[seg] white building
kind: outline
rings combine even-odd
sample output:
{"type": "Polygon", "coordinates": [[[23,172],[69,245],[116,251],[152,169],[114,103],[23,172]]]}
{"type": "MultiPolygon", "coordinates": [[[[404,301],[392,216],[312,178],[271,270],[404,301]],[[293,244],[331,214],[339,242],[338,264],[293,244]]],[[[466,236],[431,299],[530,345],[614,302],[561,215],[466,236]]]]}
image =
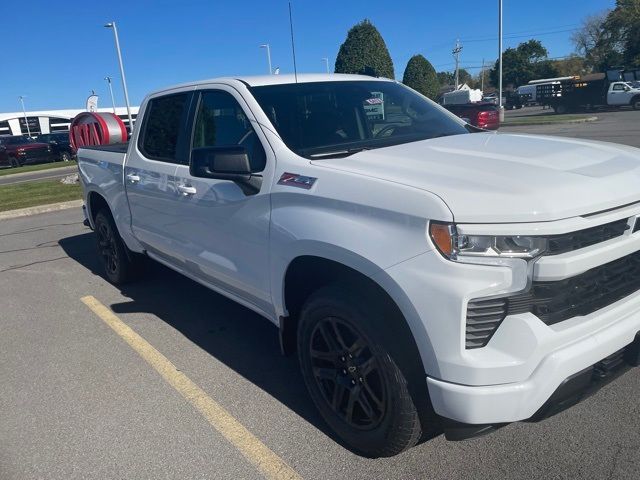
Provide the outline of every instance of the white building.
{"type": "MultiPolygon", "coordinates": [[[[26,135],[29,133],[33,136],[40,134],[50,133],[58,131],[68,131],[72,119],[78,114],[87,111],[84,109],[66,109],[62,110],[27,111],[25,121],[25,114],[21,112],[0,113],[0,136],[5,135],[26,135]]],[[[128,117],[126,107],[116,107],[116,115],[122,119],[126,127],[128,127],[128,117]]],[[[131,112],[134,123],[140,107],[136,106],[131,108],[131,112]]],[[[113,112],[113,108],[98,108],[97,112],[113,112]]]]}

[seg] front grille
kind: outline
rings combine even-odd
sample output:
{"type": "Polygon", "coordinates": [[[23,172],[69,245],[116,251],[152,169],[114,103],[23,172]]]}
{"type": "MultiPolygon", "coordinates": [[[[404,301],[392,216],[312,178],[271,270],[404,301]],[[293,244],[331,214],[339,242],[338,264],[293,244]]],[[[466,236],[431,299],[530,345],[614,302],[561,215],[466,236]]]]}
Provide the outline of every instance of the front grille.
{"type": "Polygon", "coordinates": [[[470,301],[467,308],[466,349],[479,348],[486,345],[497,328],[507,315],[531,312],[547,325],[552,325],[570,318],[590,314],[640,290],[640,251],[594,268],[574,277],[558,281],[534,281],[528,291],[516,295],[491,299],[478,299],[470,301]]]}
{"type": "Polygon", "coordinates": [[[545,254],[550,255],[555,255],[572,251],[587,247],[622,235],[629,227],[628,222],[628,217],[623,219],[594,227],[564,234],[548,236],[548,248],[545,254]]]}
{"type": "Polygon", "coordinates": [[[548,326],[576,316],[589,314],[615,302],[631,294],[640,289],[640,251],[634,253],[595,268],[574,277],[558,281],[534,281],[529,291],[508,298],[507,315],[530,312],[537,316],[548,326]]]}

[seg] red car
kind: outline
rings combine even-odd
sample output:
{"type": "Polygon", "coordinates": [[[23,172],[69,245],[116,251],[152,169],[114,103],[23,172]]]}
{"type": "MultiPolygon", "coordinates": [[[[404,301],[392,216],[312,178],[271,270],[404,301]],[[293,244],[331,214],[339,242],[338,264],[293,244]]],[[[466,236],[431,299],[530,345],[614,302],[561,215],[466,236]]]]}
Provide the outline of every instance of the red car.
{"type": "Polygon", "coordinates": [[[31,138],[24,136],[6,136],[0,138],[0,166],[13,167],[18,167],[27,164],[53,162],[57,159],[56,155],[48,144],[36,142],[31,138]]]}
{"type": "Polygon", "coordinates": [[[498,107],[492,103],[487,102],[462,104],[446,105],[442,106],[465,120],[470,124],[477,127],[488,130],[497,130],[500,125],[498,107]]]}

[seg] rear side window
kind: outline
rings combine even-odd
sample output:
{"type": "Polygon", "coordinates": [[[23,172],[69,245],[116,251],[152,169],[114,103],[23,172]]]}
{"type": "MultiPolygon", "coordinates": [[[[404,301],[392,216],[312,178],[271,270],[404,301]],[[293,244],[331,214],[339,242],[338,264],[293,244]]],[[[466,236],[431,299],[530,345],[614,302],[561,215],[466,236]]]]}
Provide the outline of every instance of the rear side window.
{"type": "Polygon", "coordinates": [[[173,163],[182,163],[179,153],[181,139],[184,135],[183,126],[186,119],[191,93],[183,93],[156,98],[149,101],[145,117],[139,148],[146,157],[151,159],[173,163]]]}

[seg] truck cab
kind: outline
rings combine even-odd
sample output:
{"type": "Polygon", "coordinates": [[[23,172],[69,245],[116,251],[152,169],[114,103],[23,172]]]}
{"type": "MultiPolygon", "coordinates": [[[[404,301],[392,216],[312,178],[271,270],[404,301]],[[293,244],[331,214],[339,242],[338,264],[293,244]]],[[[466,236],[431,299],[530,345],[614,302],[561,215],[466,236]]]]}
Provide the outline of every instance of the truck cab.
{"type": "Polygon", "coordinates": [[[614,82],[610,84],[607,94],[607,104],[612,106],[631,105],[634,98],[640,95],[640,89],[632,87],[629,83],[620,81],[621,82],[614,82]]]}

